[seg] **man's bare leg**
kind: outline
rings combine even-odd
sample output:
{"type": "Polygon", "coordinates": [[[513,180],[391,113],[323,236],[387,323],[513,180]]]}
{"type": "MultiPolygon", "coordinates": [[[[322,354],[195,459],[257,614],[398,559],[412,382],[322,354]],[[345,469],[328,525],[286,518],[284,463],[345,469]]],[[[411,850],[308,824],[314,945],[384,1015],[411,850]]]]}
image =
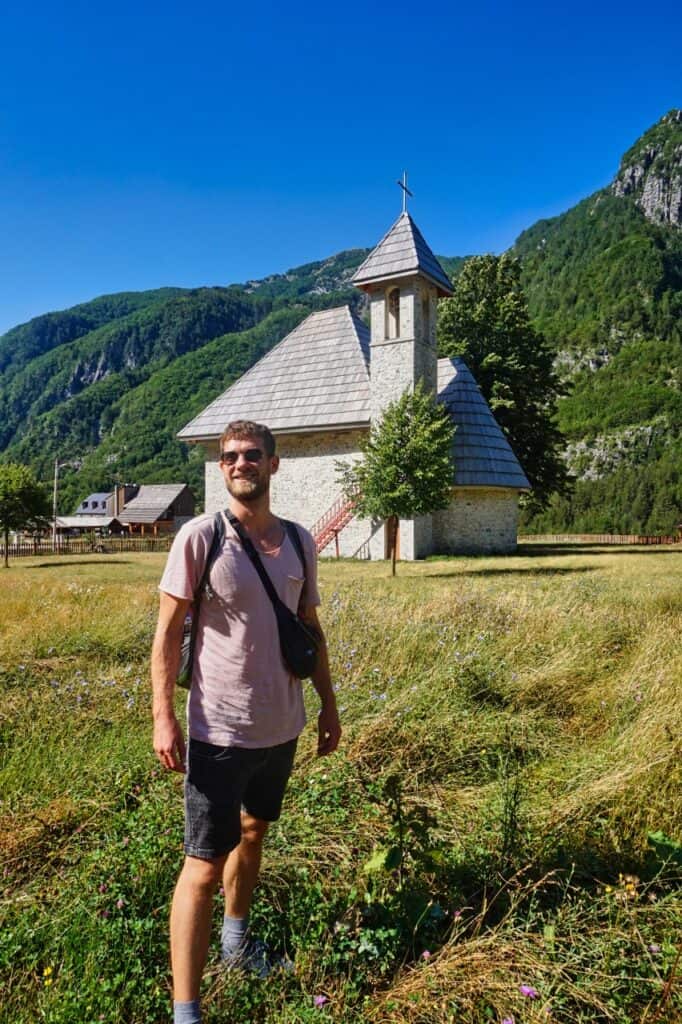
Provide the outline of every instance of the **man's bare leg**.
{"type": "Polygon", "coordinates": [[[241,820],[241,843],[228,856],[223,869],[223,884],[225,895],[225,914],[231,918],[244,919],[248,916],[256,883],[257,883],[261,863],[263,842],[269,823],[242,811],[241,820]]]}
{"type": "Polygon", "coordinates": [[[190,1002],[199,998],[201,980],[207,957],[210,937],[213,899],[225,862],[225,857],[207,860],[187,856],[177,883],[173,898],[170,923],[171,937],[171,957],[174,997],[174,1002],[190,1002]]]}

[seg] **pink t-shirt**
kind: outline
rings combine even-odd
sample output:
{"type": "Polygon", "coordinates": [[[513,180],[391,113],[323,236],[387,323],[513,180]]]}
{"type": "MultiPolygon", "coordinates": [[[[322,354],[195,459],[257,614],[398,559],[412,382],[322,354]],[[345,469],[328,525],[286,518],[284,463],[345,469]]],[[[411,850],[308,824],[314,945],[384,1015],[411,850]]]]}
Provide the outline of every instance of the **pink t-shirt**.
{"type": "MultiPolygon", "coordinates": [[[[225,543],[212,565],[209,578],[210,591],[202,596],[191,687],[188,699],[188,725],[190,737],[217,745],[262,748],[286,742],[298,736],[305,724],[301,682],[291,675],[282,658],[275,614],[262,582],[231,525],[225,520],[225,543]]],[[[180,598],[192,599],[201,577],[213,534],[213,514],[204,514],[183,525],[174,540],[160,584],[161,591],[180,598]]],[[[280,598],[296,612],[304,583],[303,566],[288,534],[275,553],[260,556],[280,598]]],[[[315,544],[309,532],[299,527],[306,559],[304,605],[319,606],[315,544]]]]}

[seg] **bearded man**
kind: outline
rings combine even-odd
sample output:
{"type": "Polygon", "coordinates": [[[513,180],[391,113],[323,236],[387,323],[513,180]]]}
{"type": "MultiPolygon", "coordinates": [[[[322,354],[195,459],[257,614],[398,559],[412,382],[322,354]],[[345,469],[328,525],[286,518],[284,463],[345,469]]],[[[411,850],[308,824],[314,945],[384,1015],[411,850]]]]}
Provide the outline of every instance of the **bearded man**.
{"type": "MultiPolygon", "coordinates": [[[[260,868],[263,840],[269,825],[279,817],[299,735],[305,724],[302,688],[282,659],[274,607],[235,528],[225,516],[225,538],[210,567],[208,582],[200,602],[188,705],[188,746],[174,711],[174,696],[184,624],[202,578],[214,535],[214,516],[201,515],[182,527],[174,541],[160,585],[160,610],[152,654],[154,750],[164,768],[185,773],[185,858],[173,898],[170,922],[175,1024],[201,1024],[199,989],[208,953],[214,892],[222,881],[226,897],[221,946],[224,965],[265,976],[276,966],[285,966],[248,932],[248,915],[260,868]]],[[[274,437],[267,427],[246,420],[229,423],[220,440],[220,466],[229,495],[229,509],[255,547],[281,600],[321,636],[320,653],[312,681],[321,701],[318,723],[318,755],[329,755],[338,747],[341,731],[330,675],[326,647],[315,608],[319,605],[314,538],[296,524],[302,547],[299,552],[286,526],[270,510],[270,479],[279,466],[274,437]]]]}

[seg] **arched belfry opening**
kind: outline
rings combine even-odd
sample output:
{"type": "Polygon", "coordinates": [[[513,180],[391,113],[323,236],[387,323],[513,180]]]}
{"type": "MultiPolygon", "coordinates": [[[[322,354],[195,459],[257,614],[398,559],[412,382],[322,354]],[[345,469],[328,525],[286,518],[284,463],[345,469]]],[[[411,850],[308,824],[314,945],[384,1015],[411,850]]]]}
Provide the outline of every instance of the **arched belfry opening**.
{"type": "Polygon", "coordinates": [[[400,336],[400,289],[396,287],[389,289],[386,298],[386,316],[385,339],[398,339],[400,336]]]}
{"type": "Polygon", "coordinates": [[[428,290],[424,289],[422,293],[421,305],[422,325],[422,335],[423,339],[426,344],[430,344],[431,328],[430,316],[431,312],[431,302],[428,290]]]}

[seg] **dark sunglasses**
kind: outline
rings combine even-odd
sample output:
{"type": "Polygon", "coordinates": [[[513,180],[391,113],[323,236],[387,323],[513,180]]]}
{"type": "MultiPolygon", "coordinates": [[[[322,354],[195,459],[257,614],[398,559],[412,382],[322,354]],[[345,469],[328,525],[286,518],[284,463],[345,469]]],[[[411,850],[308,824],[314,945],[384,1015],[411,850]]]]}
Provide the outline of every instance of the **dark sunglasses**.
{"type": "Polygon", "coordinates": [[[230,466],[236,464],[240,455],[249,463],[256,464],[260,462],[263,457],[264,453],[261,449],[255,448],[251,448],[243,452],[227,451],[221,453],[220,457],[220,461],[230,466]]]}

